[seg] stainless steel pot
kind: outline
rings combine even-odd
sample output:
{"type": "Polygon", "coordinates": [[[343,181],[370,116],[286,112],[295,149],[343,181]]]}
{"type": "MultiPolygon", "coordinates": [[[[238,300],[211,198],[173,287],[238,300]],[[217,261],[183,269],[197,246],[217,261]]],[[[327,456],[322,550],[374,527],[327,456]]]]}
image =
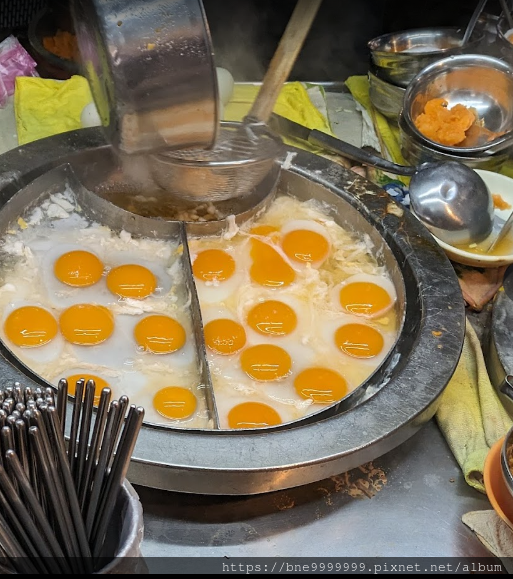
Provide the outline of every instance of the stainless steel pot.
{"type": "Polygon", "coordinates": [[[372,63],[375,67],[381,79],[396,85],[406,87],[421,70],[428,65],[446,56],[468,52],[476,51],[483,37],[482,33],[476,31],[469,42],[462,48],[463,31],[455,28],[424,28],[391,33],[374,38],[368,42],[372,63]]]}
{"type": "Polygon", "coordinates": [[[165,148],[210,147],[215,141],[219,119],[217,78],[213,58],[210,36],[201,0],[82,0],[73,3],[73,15],[78,44],[81,52],[83,72],[88,79],[108,140],[117,148],[126,153],[154,152],[165,148]]]}

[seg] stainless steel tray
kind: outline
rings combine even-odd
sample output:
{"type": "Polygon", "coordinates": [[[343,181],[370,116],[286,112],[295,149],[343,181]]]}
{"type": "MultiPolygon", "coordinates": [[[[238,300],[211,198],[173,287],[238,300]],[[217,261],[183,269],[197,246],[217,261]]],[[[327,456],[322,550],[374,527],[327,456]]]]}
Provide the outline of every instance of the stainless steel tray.
{"type": "MultiPolygon", "coordinates": [[[[336,406],[309,422],[302,422],[270,432],[191,431],[145,426],[135,450],[129,476],[133,483],[164,489],[205,494],[254,494],[297,486],[343,472],[383,454],[408,438],[434,415],[439,397],[458,363],[464,336],[464,308],[458,283],[449,261],[418,221],[397,205],[381,190],[350,171],[327,160],[302,151],[291,149],[278,182],[278,194],[289,194],[301,199],[315,198],[326,203],[338,223],[371,239],[378,255],[399,285],[404,285],[404,325],[395,347],[385,362],[361,389],[362,395],[347,406],[336,406]]],[[[34,143],[8,153],[0,158],[0,216],[15,202],[18,192],[35,179],[60,165],[69,164],[80,181],[87,189],[94,190],[114,181],[130,182],[145,192],[150,186],[143,171],[133,171],[134,161],[126,166],[103,141],[99,130],[92,129],[62,135],[34,143]]],[[[30,381],[23,369],[5,357],[0,360],[1,381],[30,381]]],[[[161,227],[172,227],[170,223],[151,219],[161,227]]]]}

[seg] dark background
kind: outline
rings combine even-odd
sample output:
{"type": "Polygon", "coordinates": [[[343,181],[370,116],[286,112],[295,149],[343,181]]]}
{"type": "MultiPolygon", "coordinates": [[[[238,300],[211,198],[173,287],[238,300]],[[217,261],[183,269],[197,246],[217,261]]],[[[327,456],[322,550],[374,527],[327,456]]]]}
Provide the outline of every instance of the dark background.
{"type": "MultiPolygon", "coordinates": [[[[367,41],[384,33],[414,28],[449,26],[465,27],[478,0],[323,0],[319,13],[291,76],[291,80],[330,81],[340,81],[352,74],[364,74],[368,67],[367,41]]],[[[256,81],[261,80],[297,0],[203,0],[213,40],[217,65],[227,67],[238,81],[256,81]]],[[[50,4],[60,10],[68,4],[70,0],[0,0],[0,39],[13,32],[23,41],[30,20],[44,6],[50,4]]],[[[493,14],[500,13],[499,0],[488,0],[486,12],[493,14]]],[[[508,0],[512,6],[513,0],[508,0]]]]}
{"type": "MultiPolygon", "coordinates": [[[[452,26],[465,27],[476,5],[478,0],[324,0],[291,77],[292,80],[331,81],[343,80],[351,74],[362,74],[367,71],[368,63],[367,41],[383,33],[415,28],[435,26],[452,26]]],[[[211,31],[218,65],[228,68],[238,81],[261,79],[295,4],[295,0],[203,0],[211,31]]],[[[496,14],[501,12],[498,0],[489,0],[485,11],[496,14]]]]}

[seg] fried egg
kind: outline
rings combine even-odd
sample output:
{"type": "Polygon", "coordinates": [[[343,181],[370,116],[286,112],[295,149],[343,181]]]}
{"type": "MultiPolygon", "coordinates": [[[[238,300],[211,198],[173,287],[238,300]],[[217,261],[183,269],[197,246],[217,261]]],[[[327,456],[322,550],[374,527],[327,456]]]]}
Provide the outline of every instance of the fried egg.
{"type": "Polygon", "coordinates": [[[312,332],[312,313],[309,305],[296,298],[292,293],[258,292],[249,291],[240,297],[238,313],[247,332],[248,340],[254,343],[274,343],[278,345],[292,343],[304,344],[308,342],[309,336],[312,332]]]}
{"type": "Polygon", "coordinates": [[[186,366],[197,363],[197,352],[193,333],[190,321],[185,318],[178,320],[169,316],[154,314],[148,314],[132,319],[132,327],[131,338],[136,345],[137,356],[144,364],[155,365],[186,366]]]}
{"type": "Polygon", "coordinates": [[[172,286],[172,279],[163,266],[140,258],[135,255],[128,258],[123,253],[111,254],[108,261],[97,251],[92,251],[87,245],[64,244],[52,247],[47,251],[42,259],[42,279],[49,299],[54,307],[65,307],[80,303],[93,303],[107,306],[122,301],[127,298],[141,300],[149,297],[156,298],[168,295],[172,286]]]}
{"type": "Polygon", "coordinates": [[[309,264],[312,267],[319,268],[328,257],[330,251],[331,245],[328,233],[325,227],[319,223],[313,220],[291,220],[281,228],[281,246],[284,252],[292,262],[305,266],[309,264]]]}
{"type": "Polygon", "coordinates": [[[238,393],[224,393],[222,396],[216,397],[216,402],[220,425],[221,429],[257,429],[276,426],[295,420],[297,417],[294,407],[280,406],[267,399],[257,392],[249,395],[238,393]]]}
{"type": "Polygon", "coordinates": [[[161,375],[151,380],[141,389],[135,393],[134,400],[145,408],[145,421],[149,423],[192,428],[207,428],[210,421],[209,413],[205,403],[204,388],[199,382],[198,378],[192,381],[183,377],[174,381],[165,375],[161,375]]]}
{"type": "Polygon", "coordinates": [[[241,247],[230,250],[214,247],[201,250],[191,256],[193,275],[199,299],[203,303],[220,303],[230,297],[239,287],[244,279],[244,253],[241,247]]]}
{"type": "MultiPolygon", "coordinates": [[[[386,357],[394,344],[395,332],[383,325],[359,317],[342,314],[330,319],[322,318],[322,332],[327,349],[332,355],[336,356],[335,360],[347,366],[351,372],[356,371],[356,375],[359,375],[358,369],[367,377],[370,370],[378,367],[386,357]]],[[[356,386],[363,380],[351,380],[356,386]]]]}
{"type": "Polygon", "coordinates": [[[60,356],[64,345],[64,341],[59,332],[57,319],[54,313],[40,303],[24,301],[10,302],[3,311],[1,337],[8,348],[23,362],[32,362],[46,364],[55,360],[60,356]]]}
{"type": "Polygon", "coordinates": [[[78,306],[71,306],[60,315],[66,324],[64,336],[69,343],[68,349],[75,362],[106,367],[119,371],[132,368],[138,353],[137,346],[133,337],[133,329],[134,321],[133,316],[124,315],[112,316],[107,309],[102,306],[93,306],[102,309],[98,311],[99,315],[98,319],[99,323],[95,324],[92,331],[82,323],[82,314],[88,310],[77,310],[78,306]]]}
{"type": "Polygon", "coordinates": [[[261,286],[274,289],[281,289],[289,286],[295,282],[296,278],[296,273],[294,269],[276,244],[276,237],[272,227],[271,231],[267,226],[261,226],[261,228],[256,227],[251,231],[256,231],[250,243],[250,251],[251,265],[249,270],[249,274],[251,281],[261,286]]]}
{"type": "Polygon", "coordinates": [[[361,273],[352,276],[336,286],[332,292],[332,301],[335,308],[356,316],[361,316],[367,318],[379,318],[386,314],[394,305],[397,299],[396,291],[392,282],[388,277],[361,273]]]}

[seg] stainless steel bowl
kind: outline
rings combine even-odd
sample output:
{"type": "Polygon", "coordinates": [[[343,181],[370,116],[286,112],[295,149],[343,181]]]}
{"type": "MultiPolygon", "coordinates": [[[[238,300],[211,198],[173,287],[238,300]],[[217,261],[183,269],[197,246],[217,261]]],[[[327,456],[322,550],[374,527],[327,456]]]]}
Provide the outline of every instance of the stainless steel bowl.
{"type": "Polygon", "coordinates": [[[73,18],[82,60],[83,73],[87,77],[109,141],[117,148],[126,153],[152,152],[166,148],[209,147],[215,142],[218,124],[218,90],[209,32],[201,0],[94,0],[82,0],[73,4],[73,18]]]}
{"type": "Polygon", "coordinates": [[[452,56],[442,59],[424,68],[407,87],[404,99],[404,105],[401,114],[410,130],[418,140],[431,148],[450,154],[465,156],[470,155],[490,154],[505,146],[513,137],[513,67],[497,58],[484,55],[469,55],[452,56]],[[434,98],[444,98],[448,103],[449,108],[457,104],[462,104],[475,110],[478,117],[478,121],[485,129],[501,135],[490,140],[487,132],[482,131],[477,139],[473,139],[471,147],[468,139],[459,146],[446,146],[428,139],[415,127],[415,120],[424,110],[426,103],[434,98]]]}
{"type": "Polygon", "coordinates": [[[368,74],[369,80],[369,93],[370,99],[374,107],[381,113],[388,118],[397,121],[403,105],[404,94],[406,89],[392,84],[383,80],[370,70],[368,74]]]}
{"type": "Polygon", "coordinates": [[[474,169],[480,169],[494,171],[499,171],[507,160],[509,155],[507,151],[490,155],[470,155],[464,156],[437,150],[418,138],[417,134],[412,132],[410,128],[406,125],[404,117],[401,115],[398,123],[400,131],[400,142],[402,154],[407,162],[413,165],[417,165],[424,162],[437,161],[458,161],[474,169]]]}
{"type": "Polygon", "coordinates": [[[368,43],[372,62],[382,79],[398,86],[406,87],[423,68],[435,61],[446,56],[475,51],[482,40],[484,35],[480,32],[475,32],[469,42],[462,48],[463,31],[456,28],[426,28],[403,31],[384,35],[372,39],[368,43]]]}

